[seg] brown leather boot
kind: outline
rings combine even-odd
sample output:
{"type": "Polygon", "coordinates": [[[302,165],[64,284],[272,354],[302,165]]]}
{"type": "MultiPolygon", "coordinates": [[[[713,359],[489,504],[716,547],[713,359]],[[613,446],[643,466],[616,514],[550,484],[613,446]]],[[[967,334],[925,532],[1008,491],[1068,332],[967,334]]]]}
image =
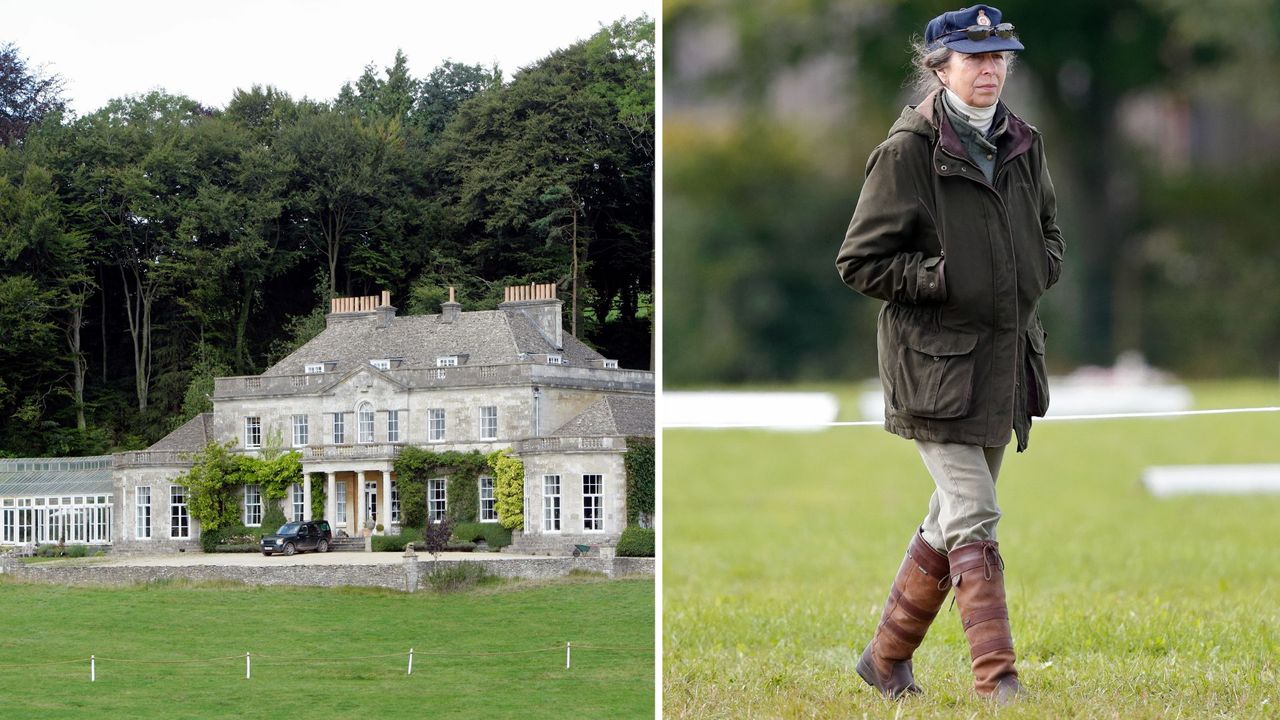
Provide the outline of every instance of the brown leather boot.
{"type": "Polygon", "coordinates": [[[907,553],[894,581],[880,621],[874,635],[857,664],[857,673],[870,685],[889,698],[896,699],[907,693],[920,693],[922,689],[914,682],[911,660],[948,593],[950,582],[948,558],[932,548],[917,532],[909,545],[907,553]]]}
{"type": "Polygon", "coordinates": [[[1016,698],[1022,691],[1014,665],[1015,656],[1009,621],[1004,583],[1004,564],[995,541],[981,541],[956,548],[949,553],[950,572],[956,602],[959,607],[964,631],[970,647],[976,692],[981,696],[996,699],[1001,705],[1016,698]]]}

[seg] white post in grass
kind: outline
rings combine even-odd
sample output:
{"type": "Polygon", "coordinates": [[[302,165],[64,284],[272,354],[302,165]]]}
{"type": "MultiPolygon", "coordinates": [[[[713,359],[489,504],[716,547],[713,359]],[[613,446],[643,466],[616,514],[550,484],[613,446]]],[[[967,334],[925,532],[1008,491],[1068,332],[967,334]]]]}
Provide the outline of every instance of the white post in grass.
{"type": "Polygon", "coordinates": [[[251,679],[251,656],[249,652],[246,652],[246,679],[251,679]]]}
{"type": "Polygon", "coordinates": [[[96,682],[96,659],[95,655],[91,655],[91,682],[96,682]]]}
{"type": "Polygon", "coordinates": [[[408,662],[407,675],[411,675],[413,666],[413,648],[410,648],[408,658],[408,662]]]}
{"type": "Polygon", "coordinates": [[[566,669],[570,669],[571,665],[571,642],[566,642],[566,669]]]}

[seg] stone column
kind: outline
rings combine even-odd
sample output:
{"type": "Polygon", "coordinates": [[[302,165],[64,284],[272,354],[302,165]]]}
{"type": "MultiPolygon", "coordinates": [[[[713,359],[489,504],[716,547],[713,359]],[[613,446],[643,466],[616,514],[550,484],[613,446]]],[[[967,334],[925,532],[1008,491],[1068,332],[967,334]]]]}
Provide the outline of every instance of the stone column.
{"type": "Polygon", "coordinates": [[[334,471],[327,472],[326,519],[330,520],[331,528],[336,536],[337,533],[336,502],[336,475],[334,471]]]}
{"type": "Polygon", "coordinates": [[[389,466],[382,470],[383,482],[383,488],[381,516],[381,521],[387,534],[391,533],[392,516],[391,487],[392,478],[391,477],[392,468],[389,466]]]}
{"type": "Polygon", "coordinates": [[[354,515],[355,519],[355,526],[357,534],[362,533],[364,526],[364,487],[366,478],[364,469],[357,472],[357,486],[355,502],[356,506],[354,515]]]}
{"type": "Polygon", "coordinates": [[[304,472],[304,481],[303,485],[304,493],[304,501],[303,520],[308,522],[313,520],[312,513],[312,497],[311,476],[309,472],[304,472]]]}

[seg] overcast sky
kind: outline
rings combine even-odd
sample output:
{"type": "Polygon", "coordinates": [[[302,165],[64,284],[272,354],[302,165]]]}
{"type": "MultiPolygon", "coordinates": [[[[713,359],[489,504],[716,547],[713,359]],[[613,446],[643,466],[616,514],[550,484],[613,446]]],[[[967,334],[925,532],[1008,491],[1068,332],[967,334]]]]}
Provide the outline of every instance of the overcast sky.
{"type": "Polygon", "coordinates": [[[622,17],[658,16],[658,0],[301,0],[233,0],[186,2],[179,0],[0,0],[0,43],[13,42],[31,65],[62,76],[70,107],[79,114],[91,113],[113,98],[161,88],[213,107],[225,107],[235,89],[258,84],[275,86],[296,98],[333,99],[344,82],[356,80],[368,63],[381,69],[391,64],[397,47],[404,50],[413,77],[424,77],[445,59],[470,64],[498,63],[508,76],[559,48],[590,36],[600,27],[622,17]]]}

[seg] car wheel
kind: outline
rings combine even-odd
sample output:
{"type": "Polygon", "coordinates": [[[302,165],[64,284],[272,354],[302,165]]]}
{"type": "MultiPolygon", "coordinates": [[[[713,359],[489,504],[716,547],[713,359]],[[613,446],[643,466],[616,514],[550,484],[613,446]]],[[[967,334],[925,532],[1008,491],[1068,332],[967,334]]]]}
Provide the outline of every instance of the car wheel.
{"type": "Polygon", "coordinates": [[[284,547],[284,554],[287,556],[291,556],[295,554],[296,549],[293,543],[286,543],[284,547]]]}
{"type": "Polygon", "coordinates": [[[322,539],[319,543],[317,547],[317,551],[321,553],[326,553],[329,549],[329,544],[327,540],[322,539]]]}

